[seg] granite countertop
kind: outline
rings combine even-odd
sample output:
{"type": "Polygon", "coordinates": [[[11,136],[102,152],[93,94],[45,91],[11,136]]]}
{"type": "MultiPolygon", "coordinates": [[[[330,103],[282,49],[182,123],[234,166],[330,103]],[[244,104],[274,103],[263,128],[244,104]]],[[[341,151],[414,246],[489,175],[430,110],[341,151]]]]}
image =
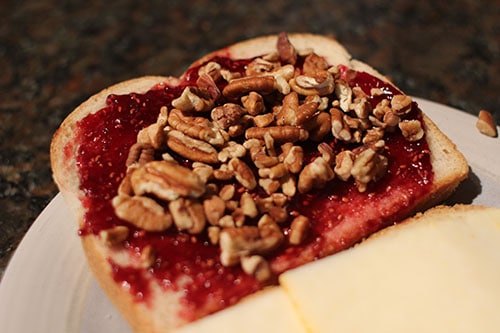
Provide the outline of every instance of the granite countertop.
{"type": "Polygon", "coordinates": [[[66,115],[92,94],[109,85],[126,79],[148,74],[177,75],[192,61],[207,52],[248,37],[285,31],[303,31],[334,35],[358,58],[364,60],[392,78],[406,93],[455,107],[475,115],[482,109],[490,110],[500,124],[500,2],[461,0],[451,2],[395,0],[331,1],[306,1],[258,0],[250,2],[196,0],[192,1],[56,1],[52,0],[28,1],[7,0],[0,3],[1,20],[0,29],[0,277],[21,239],[37,216],[56,194],[57,189],[52,180],[49,159],[49,146],[52,135],[66,115]]]}

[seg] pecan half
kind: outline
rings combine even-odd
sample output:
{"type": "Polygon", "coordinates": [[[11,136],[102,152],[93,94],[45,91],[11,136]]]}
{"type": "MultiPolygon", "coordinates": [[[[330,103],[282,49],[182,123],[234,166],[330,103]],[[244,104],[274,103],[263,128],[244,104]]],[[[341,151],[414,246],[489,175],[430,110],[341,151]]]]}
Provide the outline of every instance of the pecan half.
{"type": "Polygon", "coordinates": [[[315,73],[311,76],[305,75],[300,75],[291,80],[290,81],[290,87],[299,94],[307,96],[312,95],[316,95],[323,96],[331,94],[335,88],[334,78],[330,72],[322,70],[315,73]]]}
{"type": "Polygon", "coordinates": [[[177,130],[190,137],[205,141],[215,146],[222,146],[226,141],[226,139],[219,129],[214,127],[212,123],[207,119],[203,117],[195,117],[185,116],[179,109],[172,109],[168,118],[168,123],[173,129],[177,130]]]}
{"type": "Polygon", "coordinates": [[[204,141],[192,138],[179,131],[175,130],[172,130],[167,133],[167,137],[166,141],[167,145],[171,150],[175,152],[181,156],[194,161],[206,163],[210,164],[214,164],[218,163],[218,153],[216,149],[210,144],[204,141]]]}
{"type": "Polygon", "coordinates": [[[252,127],[247,129],[245,133],[246,139],[263,139],[267,132],[273,137],[275,141],[280,142],[290,142],[305,141],[309,137],[309,133],[304,129],[298,127],[292,126],[272,126],[264,128],[252,127]]]}
{"type": "Polygon", "coordinates": [[[119,195],[112,199],[112,204],[118,217],[138,227],[147,231],[152,231],[154,232],[166,230],[172,225],[172,216],[160,205],[154,200],[150,198],[141,196],[134,196],[132,197],[119,195]]]}
{"type": "Polygon", "coordinates": [[[196,198],[201,196],[205,191],[205,184],[197,174],[190,169],[173,162],[165,161],[152,161],[134,170],[131,175],[131,185],[135,194],[140,195],[150,194],[160,199],[167,200],[174,200],[182,196],[196,198]]]}
{"type": "Polygon", "coordinates": [[[134,166],[141,165],[154,160],[155,149],[152,145],[145,143],[141,143],[137,142],[131,146],[125,165],[128,167],[134,166]]]}
{"type": "Polygon", "coordinates": [[[276,82],[274,76],[252,76],[248,77],[244,77],[232,80],[229,83],[223,90],[222,93],[225,97],[230,98],[235,98],[243,96],[253,91],[262,94],[269,94],[275,90],[276,82]]]}

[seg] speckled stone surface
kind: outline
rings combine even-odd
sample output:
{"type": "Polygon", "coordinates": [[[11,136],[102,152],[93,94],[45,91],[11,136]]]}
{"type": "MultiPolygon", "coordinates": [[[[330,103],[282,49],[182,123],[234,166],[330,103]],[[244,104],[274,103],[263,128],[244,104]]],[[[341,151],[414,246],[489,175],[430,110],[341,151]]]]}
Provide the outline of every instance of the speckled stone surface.
{"type": "Polygon", "coordinates": [[[0,158],[0,276],[21,239],[36,217],[58,191],[51,178],[48,152],[51,136],[65,116],[76,106],[97,91],[119,81],[148,74],[177,75],[192,61],[207,52],[246,38],[283,31],[302,31],[334,35],[357,57],[369,63],[392,78],[406,93],[452,106],[475,115],[483,108],[491,111],[500,124],[500,2],[467,0],[449,1],[369,0],[359,1],[210,1],[199,0],[143,1],[57,1],[53,0],[27,1],[4,0],[0,4],[0,158]]]}

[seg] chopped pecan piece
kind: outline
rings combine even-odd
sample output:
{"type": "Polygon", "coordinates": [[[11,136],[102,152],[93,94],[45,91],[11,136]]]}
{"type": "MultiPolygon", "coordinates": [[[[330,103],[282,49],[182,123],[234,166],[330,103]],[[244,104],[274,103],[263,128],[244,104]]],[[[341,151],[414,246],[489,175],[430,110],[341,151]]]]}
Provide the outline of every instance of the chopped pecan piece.
{"type": "Polygon", "coordinates": [[[211,243],[211,244],[215,245],[219,243],[220,229],[221,231],[220,227],[216,226],[211,226],[207,228],[207,230],[208,236],[211,243]]]}
{"type": "Polygon", "coordinates": [[[319,103],[314,100],[307,101],[299,106],[299,97],[296,92],[292,92],[285,96],[283,100],[283,104],[280,111],[276,116],[276,121],[277,125],[285,125],[300,126],[312,117],[316,112],[318,108],[319,103]]]}
{"type": "Polygon", "coordinates": [[[199,68],[198,73],[200,77],[205,74],[207,74],[214,80],[212,81],[217,81],[221,76],[221,66],[218,62],[210,61],[205,65],[199,68]]]}
{"type": "Polygon", "coordinates": [[[203,201],[203,208],[208,222],[212,225],[218,225],[220,220],[224,214],[226,209],[226,205],[224,201],[218,195],[213,195],[203,201]]]}
{"type": "Polygon", "coordinates": [[[259,281],[264,281],[268,280],[271,276],[271,271],[270,267],[268,263],[262,256],[258,255],[253,255],[251,256],[245,256],[241,258],[241,266],[244,272],[255,277],[259,281]]]}
{"type": "Polygon", "coordinates": [[[236,191],[235,185],[231,184],[227,184],[223,186],[219,192],[219,197],[225,202],[229,201],[229,200],[233,199],[234,196],[236,191]]]}
{"type": "Polygon", "coordinates": [[[155,260],[155,253],[153,248],[151,245],[147,245],[142,248],[140,255],[140,266],[143,268],[148,268],[152,266],[155,260]]]}
{"type": "Polygon", "coordinates": [[[337,96],[339,100],[339,105],[343,112],[348,112],[351,104],[352,98],[352,90],[347,82],[343,80],[337,80],[335,83],[335,93],[337,96]]]}
{"type": "Polygon", "coordinates": [[[258,170],[258,173],[260,177],[273,179],[279,179],[286,175],[288,171],[287,167],[282,163],[280,163],[268,168],[262,168],[258,170]]]}
{"type": "Polygon", "coordinates": [[[340,140],[350,142],[353,137],[350,130],[349,126],[345,123],[344,116],[343,112],[337,108],[330,108],[331,122],[331,130],[334,137],[340,140]]]}
{"type": "Polygon", "coordinates": [[[242,209],[243,214],[248,217],[253,218],[257,217],[258,213],[258,210],[255,202],[252,196],[252,195],[247,192],[244,192],[241,196],[240,201],[240,205],[242,209]]]}
{"type": "Polygon", "coordinates": [[[267,114],[258,115],[253,117],[253,119],[255,126],[260,127],[266,127],[272,124],[274,120],[275,116],[271,113],[265,113],[267,114]]]}
{"type": "Polygon", "coordinates": [[[288,171],[295,174],[300,172],[302,168],[304,156],[304,152],[302,147],[294,145],[290,142],[284,144],[281,146],[282,152],[279,157],[288,171]]]}
{"type": "Polygon", "coordinates": [[[223,129],[227,129],[231,126],[238,124],[240,120],[246,112],[244,108],[237,104],[233,103],[226,103],[226,104],[214,108],[211,112],[211,118],[219,127],[223,129]]]}
{"type": "Polygon", "coordinates": [[[177,98],[172,101],[172,106],[184,112],[196,111],[197,112],[202,112],[210,110],[213,106],[213,101],[207,91],[203,91],[195,87],[189,86],[184,89],[180,97],[177,98]]]}
{"type": "Polygon", "coordinates": [[[166,126],[169,115],[167,107],[163,106],[160,110],[160,113],[157,119],[156,123],[152,124],[144,129],[140,130],[137,136],[137,143],[146,145],[151,146],[156,150],[163,149],[165,145],[165,136],[164,129],[166,126]]]}
{"type": "Polygon", "coordinates": [[[352,167],[354,162],[354,155],[352,151],[346,150],[341,152],[336,156],[336,164],[334,170],[335,173],[341,180],[346,181],[350,178],[351,174],[352,167]]]}
{"type": "Polygon", "coordinates": [[[222,149],[218,154],[218,160],[224,163],[234,157],[241,158],[245,156],[246,154],[246,148],[242,145],[234,141],[229,141],[226,146],[222,148],[222,149]]]}
{"type": "Polygon", "coordinates": [[[178,199],[171,201],[168,206],[173,218],[175,224],[179,230],[187,230],[191,234],[196,234],[200,233],[204,230],[206,223],[206,218],[204,212],[203,205],[199,201],[188,198],[178,198],[178,199]]]}
{"type": "Polygon", "coordinates": [[[212,195],[203,201],[203,206],[205,215],[207,220],[210,224],[215,226],[218,225],[219,221],[224,215],[226,207],[223,199],[216,195],[212,195]]]}
{"type": "Polygon", "coordinates": [[[306,75],[312,75],[317,72],[327,70],[329,66],[328,65],[327,61],[322,57],[314,53],[308,54],[305,58],[303,66],[303,73],[306,75]]]}
{"type": "Polygon", "coordinates": [[[387,158],[379,153],[373,148],[369,148],[363,150],[359,153],[355,155],[355,157],[351,171],[351,174],[354,178],[356,182],[357,187],[360,192],[366,191],[368,183],[376,180],[386,173],[387,165],[387,158]]]}
{"type": "Polygon", "coordinates": [[[292,222],[290,228],[289,239],[289,243],[293,245],[298,245],[302,243],[306,237],[309,229],[310,220],[306,216],[300,215],[296,217],[295,217],[292,222]]]}
{"type": "Polygon", "coordinates": [[[114,227],[100,231],[99,235],[104,243],[108,246],[114,246],[126,240],[129,234],[129,228],[125,226],[114,226],[114,227]]]}
{"type": "Polygon", "coordinates": [[[263,98],[259,93],[252,91],[247,95],[242,97],[241,100],[243,106],[247,111],[249,115],[255,116],[260,114],[264,112],[265,110],[265,106],[263,98]]]}
{"type": "Polygon", "coordinates": [[[240,159],[236,158],[232,158],[229,162],[229,167],[234,173],[236,180],[242,185],[246,188],[250,190],[254,189],[256,187],[257,183],[255,176],[249,166],[245,162],[240,159]]]}
{"type": "Polygon", "coordinates": [[[425,134],[423,129],[419,120],[404,120],[399,123],[399,127],[401,130],[403,135],[407,140],[412,141],[417,141],[421,139],[424,135],[425,134]]]}
{"type": "Polygon", "coordinates": [[[245,72],[246,76],[252,76],[261,75],[269,73],[275,69],[276,68],[280,66],[279,62],[267,60],[262,58],[256,58],[247,65],[245,72]]]}
{"type": "Polygon", "coordinates": [[[325,186],[327,182],[333,179],[335,174],[330,165],[323,157],[318,157],[313,161],[305,166],[299,175],[298,185],[298,189],[300,193],[306,193],[315,188],[321,188],[325,186]]]}
{"type": "Polygon", "coordinates": [[[221,93],[219,89],[211,75],[205,73],[200,75],[196,82],[197,85],[200,89],[208,94],[210,101],[216,101],[221,95],[221,93]]]}
{"type": "Polygon", "coordinates": [[[479,131],[483,134],[491,137],[495,137],[498,135],[497,128],[495,121],[492,115],[489,111],[485,110],[480,110],[477,121],[476,126],[479,131]]]}
{"type": "Polygon", "coordinates": [[[208,180],[212,177],[213,173],[214,170],[212,166],[199,162],[195,162],[192,164],[192,168],[193,172],[197,174],[200,178],[203,183],[207,183],[208,180]]]}
{"type": "Polygon", "coordinates": [[[331,130],[332,128],[331,115],[326,112],[319,112],[301,126],[309,132],[309,138],[313,141],[318,142],[324,139],[331,130]]]}
{"type": "Polygon", "coordinates": [[[278,35],[277,48],[278,54],[281,61],[283,63],[294,65],[296,65],[295,64],[297,60],[297,53],[294,46],[291,44],[286,33],[281,33],[278,35]]]}
{"type": "Polygon", "coordinates": [[[269,195],[274,193],[279,189],[281,185],[279,181],[277,180],[272,179],[268,178],[260,178],[258,181],[259,186],[269,195]]]}
{"type": "Polygon", "coordinates": [[[411,97],[410,97],[406,95],[398,94],[400,95],[395,95],[393,96],[390,104],[392,109],[396,115],[400,116],[405,114],[411,111],[412,101],[411,97]]]}
{"type": "Polygon", "coordinates": [[[223,229],[220,233],[219,242],[221,249],[221,256],[220,254],[221,263],[225,266],[231,266],[239,263],[241,258],[250,255],[256,254],[263,255],[269,253],[282,244],[284,240],[284,236],[279,227],[274,223],[267,223],[262,226],[247,226],[228,228],[223,229]]]}

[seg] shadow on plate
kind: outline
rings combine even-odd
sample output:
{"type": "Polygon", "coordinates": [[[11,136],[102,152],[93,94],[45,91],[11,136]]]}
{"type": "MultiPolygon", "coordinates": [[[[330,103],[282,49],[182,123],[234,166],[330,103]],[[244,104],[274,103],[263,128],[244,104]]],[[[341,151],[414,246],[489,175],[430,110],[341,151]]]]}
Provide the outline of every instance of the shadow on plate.
{"type": "Polygon", "coordinates": [[[482,189],[481,181],[477,175],[471,170],[470,170],[468,178],[463,181],[457,188],[453,194],[445,201],[442,203],[447,205],[462,204],[471,204],[476,197],[481,193],[482,189]]]}

